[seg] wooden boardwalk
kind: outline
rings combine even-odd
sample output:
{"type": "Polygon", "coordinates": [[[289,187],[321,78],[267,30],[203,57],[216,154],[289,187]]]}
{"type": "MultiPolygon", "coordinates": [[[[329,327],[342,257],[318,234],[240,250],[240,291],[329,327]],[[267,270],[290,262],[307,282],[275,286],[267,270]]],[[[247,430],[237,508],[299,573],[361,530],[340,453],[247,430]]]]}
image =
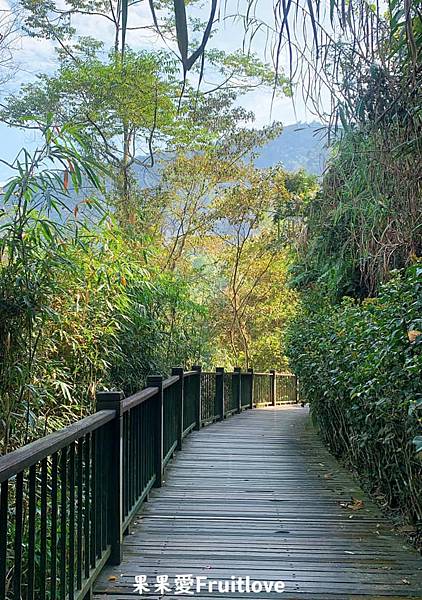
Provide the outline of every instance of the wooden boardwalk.
{"type": "MultiPolygon", "coordinates": [[[[141,595],[134,590],[134,575],[147,575],[152,584],[156,575],[169,575],[173,591],[164,594],[172,597],[174,591],[173,578],[177,575],[203,575],[215,580],[230,579],[231,575],[263,580],[283,580],[286,586],[284,594],[263,592],[249,596],[301,600],[389,599],[422,598],[422,561],[418,554],[393,532],[390,523],[384,519],[351,478],[326,451],[308,424],[307,410],[296,407],[254,409],[194,433],[186,439],[183,450],[168,467],[163,487],[152,492],[130,534],[125,539],[123,563],[117,567],[107,567],[98,579],[94,595],[94,600],[129,600],[141,595]],[[364,503],[354,502],[356,510],[351,509],[352,498],[364,503]]],[[[204,598],[241,598],[250,594],[232,593],[220,594],[201,591],[198,595],[204,598]]],[[[150,598],[163,597],[151,587],[150,598]]]]}

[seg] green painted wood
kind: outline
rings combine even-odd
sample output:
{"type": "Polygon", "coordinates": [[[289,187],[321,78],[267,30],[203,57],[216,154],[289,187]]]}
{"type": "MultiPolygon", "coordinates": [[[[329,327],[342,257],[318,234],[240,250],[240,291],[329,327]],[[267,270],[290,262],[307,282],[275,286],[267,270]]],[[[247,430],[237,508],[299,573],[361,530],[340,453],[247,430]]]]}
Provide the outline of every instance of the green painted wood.
{"type": "Polygon", "coordinates": [[[176,367],[172,369],[172,376],[178,376],[177,393],[177,415],[176,420],[177,442],[176,449],[180,451],[182,449],[183,435],[183,407],[184,385],[184,369],[180,367],[176,367]]]}
{"type": "Polygon", "coordinates": [[[195,404],[195,429],[198,430],[201,428],[201,377],[202,367],[199,365],[192,366],[192,371],[196,371],[196,375],[194,377],[195,385],[194,390],[195,404]]]}
{"type": "Polygon", "coordinates": [[[219,408],[220,420],[224,420],[225,414],[225,396],[224,373],[224,367],[216,367],[216,403],[219,408]]]}
{"type": "MultiPolygon", "coordinates": [[[[97,411],[108,410],[114,410],[116,415],[110,425],[107,438],[103,436],[98,440],[99,451],[96,460],[100,460],[108,453],[111,460],[107,466],[107,478],[103,483],[106,496],[106,514],[102,513],[103,499],[101,495],[100,505],[97,510],[97,515],[100,520],[97,531],[99,532],[100,542],[97,546],[97,554],[99,558],[109,542],[111,547],[110,560],[111,564],[119,564],[122,558],[122,547],[123,537],[122,533],[123,511],[123,435],[124,420],[123,405],[124,395],[122,391],[116,392],[98,392],[96,396],[97,411]],[[108,530],[108,539],[102,539],[103,530],[108,530]],[[101,525],[104,519],[104,529],[101,525]]],[[[105,471],[101,466],[97,471],[102,476],[105,471]]]]}
{"type": "Polygon", "coordinates": [[[242,410],[242,382],[241,367],[235,367],[232,376],[232,387],[233,401],[237,411],[239,414],[242,410]]]}
{"type": "Polygon", "coordinates": [[[23,528],[23,489],[24,487],[23,472],[19,472],[16,477],[15,500],[15,524],[14,547],[14,562],[13,579],[14,599],[19,600],[21,595],[22,562],[22,550],[23,528]]]}
{"type": "Polygon", "coordinates": [[[163,376],[149,376],[147,381],[150,387],[156,387],[158,391],[153,406],[153,420],[151,424],[154,433],[153,437],[154,443],[153,456],[155,477],[154,486],[161,487],[163,479],[164,440],[164,407],[163,384],[163,376]]]}
{"type": "MultiPolygon", "coordinates": [[[[7,562],[7,528],[0,528],[0,597],[5,597],[6,595],[7,562]]],[[[8,499],[9,494],[8,481],[0,483],[0,517],[3,523],[7,521],[9,500],[8,499]]]]}

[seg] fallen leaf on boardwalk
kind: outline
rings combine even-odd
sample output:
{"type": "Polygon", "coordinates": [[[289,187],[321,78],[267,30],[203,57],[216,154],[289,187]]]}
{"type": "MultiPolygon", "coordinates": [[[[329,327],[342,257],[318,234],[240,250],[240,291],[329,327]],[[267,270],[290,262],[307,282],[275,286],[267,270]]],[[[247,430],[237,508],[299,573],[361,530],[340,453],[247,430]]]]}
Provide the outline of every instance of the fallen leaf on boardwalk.
{"type": "Polygon", "coordinates": [[[108,579],[108,581],[117,581],[117,577],[115,576],[109,576],[108,579]]]}
{"type": "Polygon", "coordinates": [[[410,581],[407,579],[402,579],[402,582],[405,584],[410,585],[410,581]]]}
{"type": "Polygon", "coordinates": [[[332,474],[328,473],[324,475],[324,479],[331,479],[333,478],[332,474]]]}
{"type": "Polygon", "coordinates": [[[339,505],[343,508],[356,511],[361,509],[365,506],[363,500],[355,499],[357,498],[352,498],[352,502],[340,502],[339,505]]]}
{"type": "Polygon", "coordinates": [[[363,500],[355,499],[357,498],[352,498],[352,503],[351,508],[354,510],[360,510],[362,507],[363,509],[364,504],[363,500]]]}
{"type": "Polygon", "coordinates": [[[398,532],[403,533],[412,533],[416,531],[415,527],[411,525],[403,525],[405,526],[398,527],[397,530],[398,532]]]}

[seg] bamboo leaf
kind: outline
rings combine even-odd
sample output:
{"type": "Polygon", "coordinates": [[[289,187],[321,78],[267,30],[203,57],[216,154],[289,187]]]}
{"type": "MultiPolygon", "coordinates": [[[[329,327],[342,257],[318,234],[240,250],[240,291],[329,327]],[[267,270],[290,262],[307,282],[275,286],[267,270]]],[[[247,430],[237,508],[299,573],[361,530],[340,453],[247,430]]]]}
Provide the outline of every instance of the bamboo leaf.
{"type": "Polygon", "coordinates": [[[185,70],[188,70],[187,67],[188,43],[189,45],[188,36],[186,9],[184,0],[174,0],[174,8],[176,27],[176,32],[178,45],[181,56],[182,62],[185,70]]]}
{"type": "Polygon", "coordinates": [[[122,31],[122,46],[121,50],[122,56],[123,57],[125,49],[126,37],[127,28],[128,16],[128,4],[129,4],[128,0],[122,0],[122,5],[121,11],[122,23],[121,27],[122,31]]]}

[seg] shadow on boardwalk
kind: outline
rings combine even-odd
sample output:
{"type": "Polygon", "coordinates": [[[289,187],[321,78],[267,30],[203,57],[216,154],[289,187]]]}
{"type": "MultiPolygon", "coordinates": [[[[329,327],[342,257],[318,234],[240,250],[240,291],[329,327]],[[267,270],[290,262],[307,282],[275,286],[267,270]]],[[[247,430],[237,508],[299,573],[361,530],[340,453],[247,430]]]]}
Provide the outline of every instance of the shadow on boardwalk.
{"type": "MultiPolygon", "coordinates": [[[[174,595],[174,576],[188,574],[205,576],[210,580],[230,579],[231,575],[260,580],[284,580],[286,588],[283,594],[263,592],[249,596],[292,600],[381,599],[422,598],[422,559],[391,527],[348,474],[327,452],[315,434],[307,425],[307,411],[296,406],[253,410],[194,433],[186,440],[184,449],[169,466],[164,487],[153,491],[130,535],[125,538],[124,559],[120,566],[105,568],[96,585],[95,600],[129,600],[141,595],[134,590],[135,575],[148,575],[151,591],[143,596],[160,597],[153,586],[156,575],[169,575],[171,590],[166,595],[174,595]],[[349,503],[352,497],[364,501],[363,508],[354,511],[340,505],[349,503]]],[[[248,595],[237,592],[219,595],[227,600],[248,595]]],[[[215,598],[220,594],[202,591],[194,596],[215,598]]]]}

